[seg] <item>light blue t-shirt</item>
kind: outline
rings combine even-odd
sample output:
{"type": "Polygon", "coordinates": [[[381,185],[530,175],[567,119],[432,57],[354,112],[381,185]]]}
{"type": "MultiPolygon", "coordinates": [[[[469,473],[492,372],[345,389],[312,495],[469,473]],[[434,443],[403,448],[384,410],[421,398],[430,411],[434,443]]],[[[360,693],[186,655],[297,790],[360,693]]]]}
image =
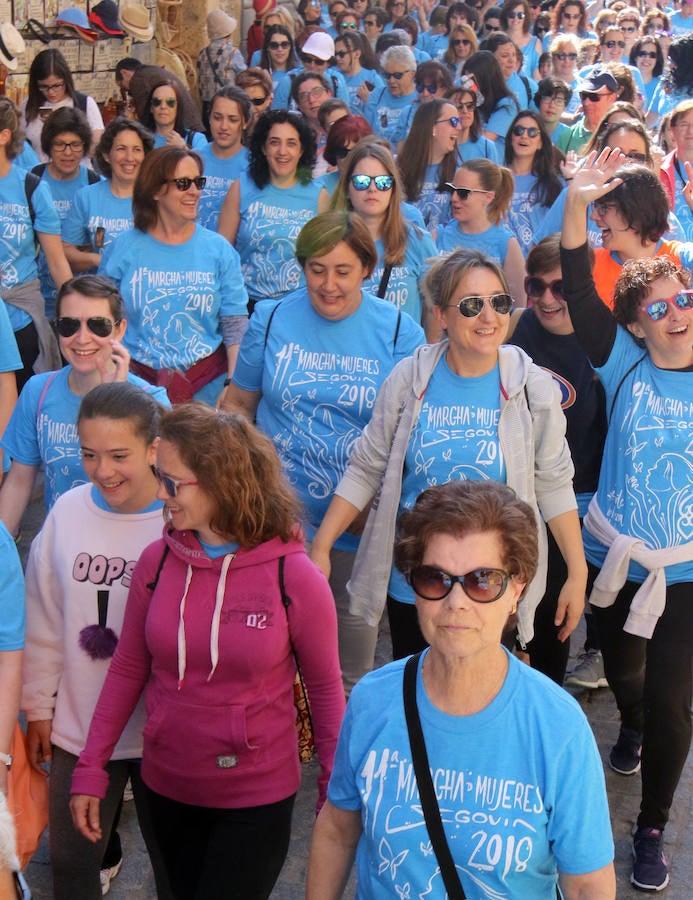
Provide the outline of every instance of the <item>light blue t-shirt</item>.
{"type": "Polygon", "coordinates": [[[198,210],[198,220],[200,224],[212,231],[217,231],[219,213],[231,183],[239,178],[242,172],[247,169],[249,156],[247,148],[241,147],[233,157],[226,159],[220,159],[213,152],[214,143],[210,142],[205,147],[198,151],[203,163],[203,173],[206,178],[206,184],[201,194],[198,210]]]}
{"type": "Polygon", "coordinates": [[[451,219],[450,207],[451,195],[448,191],[439,191],[440,176],[438,164],[427,165],[420,197],[413,203],[421,212],[426,226],[430,231],[446,223],[451,219]]]}
{"type": "Polygon", "coordinates": [[[533,80],[535,71],[537,71],[541,54],[541,49],[537,50],[537,39],[532,37],[528,42],[521,50],[523,57],[522,73],[528,78],[533,80]]]}
{"type": "Polygon", "coordinates": [[[119,285],[123,298],[128,327],[123,340],[133,359],[155,369],[168,368],[184,371],[217,350],[222,343],[221,318],[247,315],[247,294],[242,281],[238,254],[223,237],[197,225],[191,238],[181,244],[166,244],[136,229],[129,230],[119,237],[104,257],[99,272],[110,277],[119,285]]]}
{"type": "Polygon", "coordinates": [[[685,35],[693,31],[693,17],[683,17],[680,10],[678,10],[669,16],[671,30],[675,36],[685,35]]]}
{"type": "MultiPolygon", "coordinates": [[[[403,263],[392,267],[384,297],[388,301],[407,313],[419,324],[422,320],[422,299],[419,284],[427,269],[426,261],[437,255],[435,245],[431,236],[428,232],[414,226],[410,227],[403,263]]],[[[377,296],[384,271],[384,247],[382,239],[377,239],[376,244],[378,261],[372,275],[363,281],[363,288],[377,296]]]]}
{"type": "Polygon", "coordinates": [[[317,180],[304,185],[299,182],[289,188],[279,188],[270,183],[260,189],[246,172],[239,178],[240,196],[240,221],[235,244],[241,260],[242,272],[250,297],[254,300],[272,299],[291,292],[304,284],[303,271],[295,256],[296,239],[303,226],[318,213],[318,200],[323,183],[317,180]]]}
{"type": "Polygon", "coordinates": [[[418,95],[415,90],[404,96],[393,96],[387,88],[383,87],[372,92],[362,114],[371,126],[375,134],[389,141],[394,150],[399,141],[404,140],[408,134],[417,108],[416,100],[418,95]]]}
{"type": "MultiPolygon", "coordinates": [[[[558,872],[585,874],[610,864],[614,854],[603,768],[590,726],[574,698],[547,678],[508,654],[508,671],[499,693],[482,711],[466,717],[443,713],[429,701],[419,670],[416,697],[435,791],[452,856],[467,897],[555,900],[558,872]]],[[[402,698],[403,659],[368,673],[353,689],[343,720],[327,797],[336,808],[360,812],[363,828],[356,852],[357,900],[389,900],[445,897],[445,890],[425,824],[415,778],[402,698]]]]}
{"type": "MultiPolygon", "coordinates": [[[[190,148],[197,151],[205,147],[208,142],[206,136],[201,132],[193,132],[192,137],[189,144],[190,148]]],[[[161,148],[167,146],[166,136],[153,132],[154,142],[154,149],[161,148]]],[[[187,144],[187,134],[186,136],[186,146],[187,144]]]]}
{"type": "MultiPolygon", "coordinates": [[[[8,313],[6,304],[0,301],[0,372],[5,373],[20,370],[23,366],[8,313]]],[[[8,454],[4,454],[2,461],[2,471],[5,472],[9,469],[11,461],[8,454]]]]}
{"type": "Polygon", "coordinates": [[[491,225],[486,231],[478,233],[466,233],[461,230],[457,221],[453,219],[445,226],[438,229],[436,237],[436,245],[439,254],[448,253],[458,248],[475,249],[482,249],[485,254],[502,266],[505,261],[509,242],[514,235],[508,228],[500,225],[491,225]]]}
{"type": "Polygon", "coordinates": [[[505,142],[505,137],[509,129],[510,125],[520,109],[517,102],[511,98],[505,98],[498,102],[492,111],[488,120],[484,126],[484,130],[497,135],[496,143],[501,145],[501,153],[505,142]]]}
{"type": "MultiPolygon", "coordinates": [[[[81,164],[74,178],[66,181],[53,178],[50,174],[47,165],[40,179],[49,187],[55,208],[60,220],[63,237],[67,222],[70,217],[76,192],[89,185],[88,169],[81,164]]],[[[54,315],[57,290],[49,271],[45,255],[41,249],[38,258],[38,267],[42,293],[45,302],[47,318],[52,319],[54,315]]]]}
{"type": "MultiPolygon", "coordinates": [[[[71,367],[67,366],[60,370],[32,376],[23,388],[1,441],[2,448],[16,461],[27,466],[43,466],[45,475],[45,502],[47,511],[51,509],[57,498],[71,488],[88,481],[82,465],[79,439],[76,422],[82,397],[72,392],[69,387],[68,378],[71,367]]],[[[133,374],[128,374],[127,381],[142,388],[164,406],[170,406],[165,389],[153,386],[133,374]]]]}
{"type": "MultiPolygon", "coordinates": [[[[12,164],[9,173],[0,179],[0,290],[23,284],[38,277],[36,258],[36,241],[35,232],[57,235],[61,233],[58,215],[54,207],[50,191],[45,183],[39,182],[31,197],[36,219],[32,225],[25,187],[27,171],[12,164]]],[[[17,330],[15,321],[12,327],[17,330]]]]}
{"type": "Polygon", "coordinates": [[[29,142],[25,140],[21,153],[12,161],[13,165],[18,166],[26,171],[30,171],[40,163],[40,159],[29,142]]]}
{"type": "MultiPolygon", "coordinates": [[[[291,97],[291,90],[294,79],[305,70],[303,66],[299,66],[287,72],[287,77],[282,78],[276,88],[271,106],[274,109],[290,109],[295,110],[296,106],[291,97]]],[[[328,67],[324,74],[326,80],[333,96],[349,104],[349,94],[345,80],[339,69],[335,67],[328,67]]]]}
{"type": "MultiPolygon", "coordinates": [[[[613,405],[597,490],[599,507],[610,524],[619,532],[642,540],[646,548],[655,549],[677,546],[693,540],[693,372],[658,369],[643,348],[638,347],[627,331],[619,325],[614,346],[605,365],[595,368],[605,388],[607,411],[613,405]],[[633,364],[643,357],[642,361],[631,371],[633,364]],[[618,395],[614,404],[614,396],[619,385],[618,395]]],[[[583,530],[586,558],[595,565],[602,566],[608,549],[583,530]]],[[[693,562],[685,562],[665,567],[667,584],[693,580],[693,562]]],[[[649,573],[641,566],[631,561],[628,571],[629,581],[642,583],[649,573]]]]}
{"type": "Polygon", "coordinates": [[[63,227],[63,241],[78,247],[90,246],[94,252],[104,252],[115,240],[118,236],[133,227],[132,197],[119,198],[114,195],[109,181],[102,182],[83,188],[76,193],[71,214],[66,220],[63,227]]]}
{"type": "Polygon", "coordinates": [[[0,652],[9,652],[23,649],[25,641],[25,586],[22,568],[15,542],[2,521],[0,521],[0,652]]]}
{"type": "MultiPolygon", "coordinates": [[[[501,390],[499,369],[497,365],[487,374],[474,378],[460,377],[450,370],[443,356],[436,366],[425,392],[419,416],[412,430],[406,451],[398,516],[405,510],[412,508],[419,494],[427,488],[454,480],[480,480],[489,479],[505,483],[506,470],[498,435],[501,390]]],[[[401,602],[414,603],[414,594],[401,573],[393,567],[388,590],[388,594],[401,602]]]]}
{"type": "Polygon", "coordinates": [[[525,258],[535,241],[535,236],[544,219],[549,208],[538,202],[534,190],[537,180],[535,176],[531,174],[513,176],[515,186],[508,214],[508,225],[518,242],[525,258]]]}
{"type": "Polygon", "coordinates": [[[354,75],[350,76],[342,75],[346,84],[349,96],[349,106],[352,114],[363,115],[365,105],[357,93],[358,89],[365,80],[374,85],[373,91],[385,87],[385,82],[379,73],[373,70],[363,68],[354,75]]]}
{"type": "Polygon", "coordinates": [[[446,32],[434,34],[429,30],[421,34],[417,43],[418,48],[429,54],[430,58],[442,61],[448,48],[450,35],[446,32]]]}
{"type": "Polygon", "coordinates": [[[503,158],[503,145],[491,141],[481,133],[476,140],[469,139],[463,143],[458,144],[458,154],[461,162],[466,162],[478,158],[483,158],[488,159],[498,164],[502,164],[503,158]]]}
{"type": "MultiPolygon", "coordinates": [[[[323,318],[314,309],[304,288],[275,303],[267,301],[256,306],[240,348],[232,383],[245,390],[263,392],[257,411],[257,425],[272,439],[283,462],[286,475],[297,492],[306,510],[309,539],[320,523],[346,467],[353,444],[370,419],[379,388],[396,363],[408,356],[425,340],[421,328],[389,303],[363,292],[361,305],[348,317],[334,321],[323,318]]],[[[346,533],[336,543],[342,549],[355,549],[359,539],[346,533]]]]}

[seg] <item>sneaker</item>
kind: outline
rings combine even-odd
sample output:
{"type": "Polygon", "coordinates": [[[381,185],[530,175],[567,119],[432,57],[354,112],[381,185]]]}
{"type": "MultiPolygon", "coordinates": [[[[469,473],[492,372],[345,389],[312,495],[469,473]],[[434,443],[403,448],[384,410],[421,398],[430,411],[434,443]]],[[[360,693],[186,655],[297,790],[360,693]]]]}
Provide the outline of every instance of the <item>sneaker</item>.
{"type": "Polygon", "coordinates": [[[633,839],[633,854],[634,860],[633,869],[630,879],[632,885],[640,890],[658,892],[664,890],[669,882],[668,866],[663,850],[663,830],[647,827],[641,827],[636,830],[633,839]]]}
{"type": "Polygon", "coordinates": [[[579,654],[575,666],[565,680],[565,685],[587,689],[595,689],[608,687],[608,683],[605,676],[603,658],[600,650],[592,649],[579,654]]]}
{"type": "Polygon", "coordinates": [[[640,770],[641,764],[640,755],[641,757],[642,734],[632,729],[621,726],[617,742],[611,750],[609,756],[609,762],[611,769],[619,774],[628,776],[636,774],[640,770]]]}
{"type": "Polygon", "coordinates": [[[100,869],[100,877],[102,896],[104,896],[110,891],[110,883],[118,874],[122,866],[123,859],[121,858],[117,864],[109,868],[100,869]]]}

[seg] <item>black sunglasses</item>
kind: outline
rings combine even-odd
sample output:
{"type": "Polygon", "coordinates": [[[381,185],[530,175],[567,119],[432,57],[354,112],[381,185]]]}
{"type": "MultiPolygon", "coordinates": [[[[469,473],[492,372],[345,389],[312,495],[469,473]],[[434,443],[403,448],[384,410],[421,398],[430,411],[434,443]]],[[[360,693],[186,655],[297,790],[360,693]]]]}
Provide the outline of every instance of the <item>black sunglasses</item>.
{"type": "Polygon", "coordinates": [[[61,337],[67,338],[76,334],[80,330],[83,320],[89,331],[96,336],[102,338],[108,337],[112,333],[113,329],[121,320],[114,321],[106,317],[94,316],[84,320],[74,317],[60,317],[55,320],[55,324],[56,330],[61,337]]]}
{"type": "Polygon", "coordinates": [[[609,49],[613,49],[616,47],[623,49],[625,48],[625,41],[607,40],[609,41],[604,42],[604,46],[609,49]]]}
{"type": "Polygon", "coordinates": [[[489,193],[489,191],[478,189],[471,189],[463,187],[457,187],[451,183],[445,183],[444,188],[447,192],[454,193],[463,201],[467,200],[472,193],[489,193]]]}
{"type": "Polygon", "coordinates": [[[540,133],[540,129],[535,126],[524,126],[517,124],[512,129],[512,135],[520,137],[526,133],[529,138],[534,138],[540,133]]]}
{"type": "Polygon", "coordinates": [[[263,105],[268,99],[267,94],[263,97],[250,98],[251,105],[258,107],[263,105]]]}
{"type": "Polygon", "coordinates": [[[637,54],[637,58],[646,58],[656,60],[657,58],[657,53],[654,51],[650,51],[640,50],[637,54]]]}
{"type": "Polygon", "coordinates": [[[198,176],[193,178],[187,177],[182,177],[170,179],[167,179],[167,183],[174,184],[179,191],[184,192],[188,191],[193,184],[197,189],[202,190],[206,184],[206,176],[198,176]]]}
{"type": "Polygon", "coordinates": [[[461,575],[455,575],[437,567],[422,565],[411,570],[406,576],[408,582],[419,597],[427,600],[440,601],[450,594],[455,584],[459,584],[466,596],[476,603],[490,603],[499,599],[505,592],[512,576],[501,569],[491,568],[478,568],[461,575]]]}
{"type": "Polygon", "coordinates": [[[562,284],[562,279],[555,280],[549,283],[537,276],[528,276],[525,280],[525,290],[528,296],[532,298],[538,299],[544,296],[545,292],[549,290],[555,300],[559,301],[563,301],[562,284]]]}

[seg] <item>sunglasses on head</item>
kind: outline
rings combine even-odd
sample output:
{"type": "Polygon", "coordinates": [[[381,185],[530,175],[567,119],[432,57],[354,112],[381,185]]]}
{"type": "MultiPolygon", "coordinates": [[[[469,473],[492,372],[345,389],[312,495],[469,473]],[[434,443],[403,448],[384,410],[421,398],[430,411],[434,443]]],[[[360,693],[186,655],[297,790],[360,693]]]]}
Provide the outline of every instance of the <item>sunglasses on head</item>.
{"type": "Polygon", "coordinates": [[[290,43],[287,39],[283,41],[270,41],[268,46],[272,50],[278,50],[287,49],[290,47],[290,43]]]}
{"type": "Polygon", "coordinates": [[[151,105],[156,108],[165,105],[172,109],[176,107],[177,103],[176,98],[163,98],[153,97],[151,101],[151,105]]]}
{"type": "Polygon", "coordinates": [[[659,321],[667,316],[671,306],[675,306],[682,310],[689,310],[693,309],[693,291],[689,290],[683,290],[668,298],[655,301],[648,304],[644,304],[640,307],[641,311],[645,312],[652,321],[659,321]]]}
{"type": "Polygon", "coordinates": [[[564,61],[568,60],[573,61],[577,60],[578,53],[573,52],[555,52],[552,57],[560,61],[564,61]]]}
{"type": "Polygon", "coordinates": [[[646,58],[654,60],[658,59],[657,58],[657,53],[654,51],[650,51],[640,50],[637,54],[637,58],[646,58]]]}
{"type": "Polygon", "coordinates": [[[188,191],[193,184],[197,189],[202,190],[206,184],[206,176],[198,176],[193,178],[187,177],[183,177],[168,179],[166,183],[174,184],[177,189],[182,192],[188,191]]]}
{"type": "Polygon", "coordinates": [[[427,84],[425,85],[417,85],[416,89],[419,94],[423,93],[424,91],[429,93],[433,95],[437,92],[438,88],[438,84],[427,84]]]}
{"type": "Polygon", "coordinates": [[[456,308],[461,315],[466,318],[473,318],[479,315],[487,302],[494,312],[501,315],[505,315],[509,314],[513,306],[513,298],[509,295],[504,293],[500,293],[485,297],[474,295],[468,296],[460,299],[458,303],[448,304],[448,308],[456,308]]]}
{"type": "Polygon", "coordinates": [[[176,479],[163,473],[157,465],[152,465],[151,470],[158,482],[162,485],[169,496],[175,498],[178,490],[181,486],[195,486],[200,483],[197,481],[187,481],[180,479],[176,479]]]}
{"type": "Polygon", "coordinates": [[[525,290],[528,296],[535,299],[538,299],[544,296],[548,289],[555,300],[559,301],[563,301],[562,284],[562,279],[555,280],[549,283],[537,276],[528,276],[525,280],[525,290]]]}
{"type": "Polygon", "coordinates": [[[113,329],[121,320],[114,321],[106,317],[94,316],[84,320],[74,317],[60,317],[55,320],[55,325],[57,333],[62,337],[67,338],[73,336],[80,330],[82,322],[85,322],[88,330],[97,337],[103,338],[107,337],[112,333],[113,329]]]}
{"type": "Polygon", "coordinates": [[[489,191],[481,189],[473,189],[462,187],[458,187],[451,183],[445,183],[444,188],[451,193],[455,194],[463,201],[467,200],[472,193],[489,193],[489,191]]]}
{"type": "Polygon", "coordinates": [[[450,594],[455,584],[459,584],[466,596],[476,603],[490,603],[499,599],[504,593],[512,576],[501,569],[491,568],[478,568],[461,575],[454,575],[436,566],[421,565],[410,570],[406,577],[408,582],[416,594],[424,600],[440,601],[450,594]]]}
{"type": "Polygon", "coordinates": [[[609,49],[613,49],[616,47],[623,49],[625,48],[625,42],[623,41],[612,40],[608,40],[604,42],[604,46],[609,49]]]}
{"type": "Polygon", "coordinates": [[[358,191],[367,191],[370,187],[371,183],[374,183],[377,190],[384,192],[392,189],[394,182],[394,177],[390,175],[380,175],[372,176],[364,174],[351,175],[351,185],[358,191]]]}
{"type": "Polygon", "coordinates": [[[512,135],[520,137],[526,133],[529,138],[535,138],[540,132],[539,128],[535,126],[524,126],[517,124],[512,129],[512,135]]]}

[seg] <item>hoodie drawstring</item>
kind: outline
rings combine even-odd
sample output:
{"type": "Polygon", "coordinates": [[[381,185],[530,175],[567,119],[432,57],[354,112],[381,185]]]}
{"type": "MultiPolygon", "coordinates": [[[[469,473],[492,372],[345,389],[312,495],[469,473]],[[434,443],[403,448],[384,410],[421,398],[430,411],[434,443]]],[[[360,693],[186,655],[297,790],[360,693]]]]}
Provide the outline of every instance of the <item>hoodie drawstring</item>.
{"type": "Polygon", "coordinates": [[[184,592],[179,609],[178,642],[178,690],[181,689],[184,679],[186,667],[186,645],[185,634],[184,615],[187,597],[192,578],[193,572],[192,566],[188,564],[184,592]]]}

